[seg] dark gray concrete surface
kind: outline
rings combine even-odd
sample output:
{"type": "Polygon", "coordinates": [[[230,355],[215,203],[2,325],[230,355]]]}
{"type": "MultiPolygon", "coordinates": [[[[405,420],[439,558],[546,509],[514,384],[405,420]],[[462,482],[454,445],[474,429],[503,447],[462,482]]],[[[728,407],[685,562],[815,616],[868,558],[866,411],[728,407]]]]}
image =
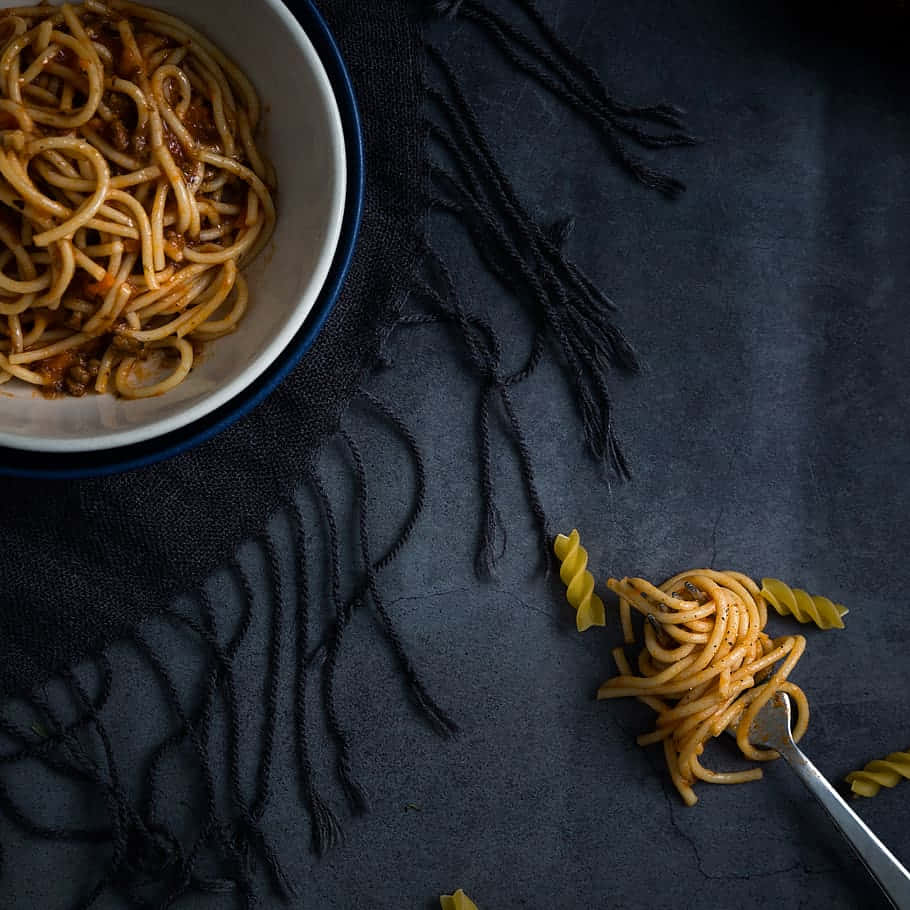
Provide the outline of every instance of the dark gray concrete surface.
{"type": "MultiPolygon", "coordinates": [[[[910,582],[907,296],[910,280],[904,225],[910,217],[910,116],[906,107],[907,70],[879,60],[875,49],[799,31],[787,13],[772,4],[729,5],[721,2],[565,3],[543,3],[571,44],[600,66],[616,89],[638,100],[670,99],[683,105],[705,145],[664,155],[659,161],[688,180],[689,192],[676,204],[652,196],[607,165],[597,138],[551,98],[507,72],[469,26],[455,25],[438,37],[469,80],[507,172],[518,175],[521,194],[542,221],[578,216],[569,252],[618,301],[623,325],[649,364],[644,377],[615,381],[618,421],[636,475],[631,483],[613,482],[583,451],[580,425],[558,367],[549,362],[515,398],[528,429],[544,503],[559,530],[580,529],[599,583],[612,573],[661,578],[696,564],[776,575],[850,606],[845,632],[806,631],[809,646],[793,677],[808,693],[814,715],[803,748],[830,780],[910,742],[907,592],[910,582]]],[[[343,717],[353,734],[355,770],[370,786],[372,813],[345,821],[346,842],[320,862],[308,852],[309,831],[289,766],[291,734],[284,732],[267,827],[303,894],[295,907],[429,909],[439,893],[463,886],[483,910],[510,908],[843,908],[884,906],[863,871],[785,766],[769,766],[764,781],[737,787],[700,786],[698,806],[685,809],[669,782],[659,749],[640,750],[633,740],[651,722],[647,710],[633,704],[595,702],[595,687],[613,672],[608,651],[621,637],[612,610],[607,628],[578,636],[559,584],[538,572],[534,533],[510,445],[501,434],[495,443],[497,489],[510,540],[495,581],[481,582],[472,573],[479,514],[474,429],[476,394],[451,343],[433,329],[398,336],[390,349],[396,366],[376,379],[375,391],[398,400],[426,451],[431,482],[426,517],[410,549],[381,579],[391,611],[430,688],[463,727],[459,739],[442,742],[417,719],[372,619],[359,615],[342,659],[343,717]]],[[[27,842],[0,821],[9,866],[0,907],[67,908],[93,881],[99,866],[92,852],[27,842]]],[[[412,477],[401,445],[351,414],[346,424],[364,444],[377,500],[375,539],[390,539],[408,501],[412,477]]],[[[434,236],[462,282],[466,301],[504,326],[512,361],[521,362],[526,325],[514,302],[479,272],[467,242],[441,222],[434,236]]],[[[127,767],[167,730],[153,685],[140,671],[120,679],[108,719],[127,767]]],[[[906,784],[855,807],[903,861],[910,862],[906,784]]],[[[244,728],[251,743],[259,736],[267,603],[262,599],[253,640],[241,659],[245,685],[244,728]]],[[[81,800],[21,771],[15,785],[53,819],[81,800]]],[[[172,664],[188,686],[197,672],[194,650],[161,632],[172,664]]],[[[173,814],[192,806],[193,773],[173,763],[173,814]]],[[[327,457],[323,465],[341,498],[351,479],[343,458],[327,457]]],[[[717,743],[708,756],[717,767],[739,767],[729,744],[717,743]]],[[[232,593],[214,579],[226,630],[234,618],[232,593]]],[[[320,779],[339,807],[328,754],[320,753],[320,779]]],[[[121,648],[117,666],[134,666],[121,648]]],[[[794,627],[775,617],[774,631],[794,627]]]]}

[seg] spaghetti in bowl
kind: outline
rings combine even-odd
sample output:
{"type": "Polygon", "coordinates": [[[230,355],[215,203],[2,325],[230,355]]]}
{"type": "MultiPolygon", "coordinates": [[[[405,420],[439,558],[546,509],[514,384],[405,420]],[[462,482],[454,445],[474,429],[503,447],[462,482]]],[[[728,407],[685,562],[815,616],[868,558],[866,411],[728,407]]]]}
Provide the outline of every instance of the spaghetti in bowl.
{"type": "Polygon", "coordinates": [[[43,452],[89,451],[134,445],[180,429],[225,405],[263,374],[294,338],[316,302],[338,245],[346,193],[346,164],[341,119],[331,83],[312,44],[279,0],[197,0],[187,12],[174,0],[156,0],[151,8],[119,0],[89,0],[86,4],[26,7],[0,2],[7,11],[0,20],[0,199],[5,210],[0,229],[0,371],[13,378],[0,387],[0,445],[43,452]]]}

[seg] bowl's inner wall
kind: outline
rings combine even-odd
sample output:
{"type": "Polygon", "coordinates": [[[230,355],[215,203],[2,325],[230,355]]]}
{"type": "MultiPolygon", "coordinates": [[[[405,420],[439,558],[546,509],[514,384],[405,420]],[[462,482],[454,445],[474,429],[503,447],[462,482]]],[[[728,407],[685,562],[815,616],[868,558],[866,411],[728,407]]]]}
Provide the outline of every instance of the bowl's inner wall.
{"type": "MultiPolygon", "coordinates": [[[[167,395],[148,400],[122,401],[108,395],[46,400],[38,391],[14,381],[0,387],[0,444],[59,450],[77,443],[79,448],[98,448],[138,441],[135,437],[157,435],[203,415],[228,398],[261,373],[295,334],[318,296],[337,238],[343,201],[343,142],[337,108],[317,55],[309,44],[302,49],[276,9],[267,3],[248,0],[196,0],[192,3],[157,0],[151,4],[183,18],[220,46],[247,73],[258,90],[265,114],[259,141],[278,171],[278,222],[273,240],[247,273],[250,284],[250,308],[236,333],[209,344],[187,381],[167,395]]],[[[0,8],[19,4],[0,1],[0,8]]]]}

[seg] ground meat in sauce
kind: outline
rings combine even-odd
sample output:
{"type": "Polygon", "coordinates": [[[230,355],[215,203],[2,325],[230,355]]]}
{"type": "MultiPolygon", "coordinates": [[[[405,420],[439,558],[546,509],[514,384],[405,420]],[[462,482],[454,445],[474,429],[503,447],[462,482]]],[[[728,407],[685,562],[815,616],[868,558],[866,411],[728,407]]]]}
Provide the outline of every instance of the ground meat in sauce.
{"type": "Polygon", "coordinates": [[[139,32],[136,36],[136,43],[140,53],[144,60],[148,60],[151,55],[159,50],[166,49],[174,49],[178,43],[169,37],[150,32],[139,32]]]}
{"type": "Polygon", "coordinates": [[[83,313],[74,311],[62,322],[65,327],[77,332],[80,331],[85,321],[85,317],[83,313]]]}
{"type": "Polygon", "coordinates": [[[194,96],[183,118],[183,122],[192,136],[196,141],[208,146],[215,146],[220,145],[220,135],[216,126],[211,105],[206,101],[194,96]]]}
{"type": "Polygon", "coordinates": [[[115,26],[110,22],[106,20],[87,27],[87,34],[94,42],[103,46],[110,52],[119,75],[126,76],[118,64],[123,60],[124,53],[123,42],[115,26]]]}
{"type": "Polygon", "coordinates": [[[129,149],[130,143],[130,136],[129,132],[123,123],[117,119],[113,119],[107,126],[106,132],[111,143],[118,151],[125,152],[129,149]]]}
{"type": "Polygon", "coordinates": [[[78,58],[76,54],[71,48],[60,47],[52,60],[66,67],[79,71],[78,58]]]}
{"type": "Polygon", "coordinates": [[[104,103],[111,111],[115,120],[120,121],[130,134],[137,128],[138,116],[135,104],[128,96],[120,92],[110,91],[104,94],[103,99],[104,103]]]}
{"type": "Polygon", "coordinates": [[[127,80],[131,80],[142,70],[142,62],[128,46],[123,44],[119,58],[115,58],[118,74],[127,80]]]}
{"type": "Polygon", "coordinates": [[[165,239],[175,250],[182,252],[187,244],[187,240],[184,234],[177,231],[173,228],[167,228],[164,233],[165,239]]]}
{"type": "Polygon", "coordinates": [[[187,181],[196,174],[196,163],[189,155],[177,137],[170,129],[167,125],[164,125],[164,133],[165,143],[170,151],[175,163],[183,173],[187,181]]]}
{"type": "Polygon", "coordinates": [[[105,334],[91,340],[75,350],[64,352],[35,365],[34,370],[46,380],[47,384],[40,389],[45,397],[53,398],[62,395],[82,397],[90,391],[100,369],[100,357],[107,348],[112,347],[123,355],[144,357],[144,350],[142,344],[122,334],[121,330],[126,326],[120,321],[105,334]]]}
{"type": "Polygon", "coordinates": [[[98,338],[88,342],[79,348],[61,353],[34,366],[35,371],[47,380],[47,384],[41,389],[47,397],[66,394],[76,397],[83,397],[89,390],[90,384],[98,374],[100,363],[98,358],[108,343],[104,338],[98,338]]]}
{"type": "Polygon", "coordinates": [[[137,57],[123,41],[113,20],[101,18],[87,27],[87,31],[93,41],[106,47],[111,54],[115,71],[122,78],[133,81],[142,68],[142,58],[146,59],[155,49],[176,47],[176,43],[171,38],[147,32],[139,32],[135,37],[141,58],[137,57]]]}
{"type": "Polygon", "coordinates": [[[119,333],[114,335],[111,342],[111,346],[116,350],[122,353],[127,354],[135,355],[140,353],[142,348],[141,343],[125,335],[119,333]]]}

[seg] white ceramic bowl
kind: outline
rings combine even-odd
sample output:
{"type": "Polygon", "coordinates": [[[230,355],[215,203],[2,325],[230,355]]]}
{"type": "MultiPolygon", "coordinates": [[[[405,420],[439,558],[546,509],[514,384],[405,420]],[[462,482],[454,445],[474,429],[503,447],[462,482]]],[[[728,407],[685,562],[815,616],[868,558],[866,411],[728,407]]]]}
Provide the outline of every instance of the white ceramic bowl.
{"type": "MultiPolygon", "coordinates": [[[[278,173],[278,221],[273,241],[247,272],[251,293],[249,309],[236,333],[211,343],[186,381],[168,394],[148,400],[124,401],[109,395],[47,400],[33,389],[14,381],[0,387],[0,446],[43,453],[92,452],[145,442],[186,426],[221,407],[261,376],[292,340],[316,302],[328,274],[339,240],[345,203],[347,177],[343,125],[330,80],[310,39],[280,0],[152,0],[147,4],[177,15],[207,35],[242,67],[258,89],[265,111],[263,145],[278,173]]],[[[0,0],[0,9],[23,4],[0,0]]]]}

